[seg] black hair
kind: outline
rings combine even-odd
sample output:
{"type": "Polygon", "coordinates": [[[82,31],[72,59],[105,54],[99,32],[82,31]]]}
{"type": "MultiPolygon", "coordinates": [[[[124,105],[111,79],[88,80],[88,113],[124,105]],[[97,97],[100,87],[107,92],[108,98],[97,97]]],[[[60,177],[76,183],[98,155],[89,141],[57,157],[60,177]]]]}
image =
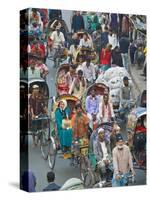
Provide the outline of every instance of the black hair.
{"type": "Polygon", "coordinates": [[[79,74],[83,75],[83,71],[82,70],[78,70],[78,76],[79,74]]]}
{"type": "Polygon", "coordinates": [[[123,81],[129,80],[127,76],[124,76],[123,81]]]}
{"type": "Polygon", "coordinates": [[[53,182],[55,180],[55,176],[54,172],[51,171],[47,173],[47,178],[48,182],[53,182]]]}
{"type": "Polygon", "coordinates": [[[79,101],[75,106],[76,111],[79,107],[80,108],[82,109],[81,103],[79,101]]]}

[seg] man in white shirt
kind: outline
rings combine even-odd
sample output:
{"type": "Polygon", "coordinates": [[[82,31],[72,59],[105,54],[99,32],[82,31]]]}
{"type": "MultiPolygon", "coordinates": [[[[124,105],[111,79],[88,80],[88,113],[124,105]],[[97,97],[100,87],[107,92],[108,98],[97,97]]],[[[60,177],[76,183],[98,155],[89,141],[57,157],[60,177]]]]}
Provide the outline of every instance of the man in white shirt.
{"type": "Polygon", "coordinates": [[[81,69],[82,67],[83,73],[83,75],[86,79],[88,83],[93,83],[94,82],[96,78],[95,73],[95,67],[93,63],[92,64],[90,58],[87,58],[86,62],[83,63],[81,69]]]}
{"type": "Polygon", "coordinates": [[[93,148],[94,154],[96,158],[98,167],[101,173],[103,174],[100,174],[105,176],[106,179],[110,174],[109,175],[110,171],[109,167],[110,169],[111,158],[111,154],[110,145],[108,141],[105,141],[105,133],[103,128],[100,128],[98,131],[98,135],[96,140],[94,141],[93,148]]]}
{"type": "Polygon", "coordinates": [[[51,38],[53,42],[53,47],[57,49],[58,48],[64,46],[65,40],[64,35],[60,30],[61,26],[59,24],[56,28],[56,30],[52,33],[51,38]]]}
{"type": "Polygon", "coordinates": [[[100,115],[100,119],[102,123],[109,122],[110,122],[113,120],[111,119],[115,117],[112,104],[109,99],[109,95],[108,94],[104,94],[102,102],[100,104],[100,109],[99,107],[100,115]]]}
{"type": "Polygon", "coordinates": [[[118,47],[118,42],[117,35],[116,34],[111,31],[113,30],[109,30],[108,39],[109,44],[113,45],[112,46],[112,51],[117,45],[118,47]]]}
{"type": "Polygon", "coordinates": [[[84,38],[80,39],[79,47],[82,48],[83,47],[90,48],[94,47],[93,46],[91,38],[90,40],[87,33],[85,33],[84,32],[83,37],[84,38]]]}

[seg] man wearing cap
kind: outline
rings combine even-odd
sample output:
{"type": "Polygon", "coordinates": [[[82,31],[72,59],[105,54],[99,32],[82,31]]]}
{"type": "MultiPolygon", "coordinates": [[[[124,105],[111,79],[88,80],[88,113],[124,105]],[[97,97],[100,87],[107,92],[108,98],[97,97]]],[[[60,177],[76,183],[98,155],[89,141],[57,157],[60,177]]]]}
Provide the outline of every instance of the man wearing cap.
{"type": "Polygon", "coordinates": [[[120,90],[120,101],[121,107],[129,107],[130,109],[130,102],[134,100],[135,99],[133,93],[133,87],[131,83],[129,83],[129,80],[127,76],[126,75],[123,79],[123,85],[120,90]]]}
{"type": "Polygon", "coordinates": [[[64,46],[65,40],[64,35],[60,30],[61,26],[60,22],[56,27],[56,30],[52,33],[51,38],[51,39],[53,42],[53,47],[57,49],[58,48],[64,46]]]}
{"type": "MultiPolygon", "coordinates": [[[[33,120],[37,118],[42,114],[47,114],[47,108],[44,101],[43,96],[40,94],[39,87],[38,85],[33,85],[32,89],[32,93],[29,99],[29,111],[31,115],[31,119],[33,120]]],[[[36,144],[35,140],[35,136],[33,133],[33,146],[37,145],[36,144]]],[[[32,125],[33,127],[33,124],[32,125]]]]}
{"type": "Polygon", "coordinates": [[[97,138],[94,140],[93,145],[93,151],[97,161],[98,167],[101,173],[101,175],[103,175],[106,179],[110,171],[109,169],[111,161],[111,153],[110,146],[108,141],[105,141],[105,132],[103,128],[99,128],[97,138]]]}
{"type": "Polygon", "coordinates": [[[112,155],[113,153],[113,163],[114,173],[113,177],[112,184],[113,187],[118,186],[125,186],[127,183],[127,176],[131,169],[132,174],[135,175],[135,170],[134,172],[133,165],[132,156],[130,150],[128,146],[124,144],[123,138],[121,134],[117,134],[116,139],[116,146],[113,150],[112,155]],[[123,175],[122,177],[120,176],[123,175]]]}

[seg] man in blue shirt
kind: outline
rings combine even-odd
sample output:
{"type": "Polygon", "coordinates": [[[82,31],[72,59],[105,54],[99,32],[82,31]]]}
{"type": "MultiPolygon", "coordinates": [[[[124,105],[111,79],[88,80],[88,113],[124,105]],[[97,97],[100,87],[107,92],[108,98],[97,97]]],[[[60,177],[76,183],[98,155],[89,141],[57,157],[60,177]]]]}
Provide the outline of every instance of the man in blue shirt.
{"type": "Polygon", "coordinates": [[[129,61],[129,57],[128,53],[129,47],[130,44],[129,39],[125,33],[123,33],[119,41],[119,44],[122,58],[123,64],[123,65],[126,69],[127,71],[128,69],[129,61]]]}
{"type": "Polygon", "coordinates": [[[76,32],[80,31],[84,29],[84,21],[82,16],[79,11],[76,11],[72,19],[72,26],[71,27],[74,32],[76,32]]]}
{"type": "Polygon", "coordinates": [[[54,172],[51,171],[47,173],[47,180],[49,184],[46,188],[43,189],[43,191],[55,191],[60,189],[60,185],[59,187],[58,185],[54,183],[55,177],[55,176],[54,172]]]}
{"type": "Polygon", "coordinates": [[[87,96],[86,101],[86,109],[87,115],[90,120],[90,121],[89,125],[92,130],[93,128],[93,121],[97,121],[98,123],[99,119],[99,114],[98,116],[99,110],[99,98],[100,100],[99,96],[96,96],[96,93],[94,89],[91,91],[91,95],[87,96]]]}

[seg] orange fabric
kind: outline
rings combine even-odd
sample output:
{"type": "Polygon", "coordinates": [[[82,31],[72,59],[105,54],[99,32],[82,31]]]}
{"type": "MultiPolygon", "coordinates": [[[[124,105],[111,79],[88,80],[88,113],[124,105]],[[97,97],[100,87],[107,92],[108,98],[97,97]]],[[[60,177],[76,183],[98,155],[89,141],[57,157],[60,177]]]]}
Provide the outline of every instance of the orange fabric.
{"type": "Polygon", "coordinates": [[[81,116],[77,116],[77,114],[75,114],[72,118],[72,124],[73,136],[74,138],[79,137],[77,138],[85,137],[87,136],[88,130],[88,126],[87,126],[89,122],[89,119],[86,114],[82,113],[81,116]]]}

